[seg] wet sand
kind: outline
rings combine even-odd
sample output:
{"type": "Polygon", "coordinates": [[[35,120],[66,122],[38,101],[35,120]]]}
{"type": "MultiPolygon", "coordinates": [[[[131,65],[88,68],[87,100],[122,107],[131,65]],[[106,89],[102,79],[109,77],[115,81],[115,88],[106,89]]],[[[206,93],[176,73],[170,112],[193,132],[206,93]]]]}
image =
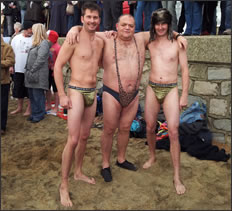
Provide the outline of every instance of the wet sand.
{"type": "MultiPolygon", "coordinates": [[[[163,150],[157,150],[157,160],[155,165],[146,170],[142,169],[142,165],[148,159],[148,147],[145,143],[146,139],[131,138],[127,150],[127,160],[134,162],[139,169],[135,172],[128,171],[120,168],[115,165],[116,157],[116,136],[115,134],[111,159],[111,164],[113,179],[112,183],[105,183],[100,175],[101,163],[101,159],[100,138],[102,130],[99,128],[92,128],[88,142],[83,167],[84,173],[89,176],[94,177],[96,181],[96,185],[92,185],[79,181],[73,180],[73,168],[70,174],[70,193],[74,206],[68,209],[79,210],[196,210],[231,210],[231,158],[228,162],[202,161],[190,156],[187,153],[181,152],[181,173],[183,182],[187,189],[186,193],[180,196],[175,193],[174,187],[172,181],[173,172],[170,157],[170,152],[163,150]]],[[[33,124],[29,122],[20,114],[9,115],[6,135],[1,137],[1,209],[6,210],[62,210],[67,209],[60,205],[58,188],[60,183],[61,173],[61,157],[67,136],[66,121],[56,116],[47,115],[45,119],[39,123],[33,124]]],[[[10,100],[9,112],[16,108],[16,100],[10,100]]],[[[228,152],[231,147],[223,146],[228,152]]]]}

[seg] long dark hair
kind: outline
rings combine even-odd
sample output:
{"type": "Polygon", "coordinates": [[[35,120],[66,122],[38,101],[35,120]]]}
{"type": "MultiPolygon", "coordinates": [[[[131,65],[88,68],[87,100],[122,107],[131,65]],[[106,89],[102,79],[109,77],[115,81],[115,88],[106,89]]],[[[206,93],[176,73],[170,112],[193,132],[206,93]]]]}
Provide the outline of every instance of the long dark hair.
{"type": "Polygon", "coordinates": [[[156,10],[152,13],[150,29],[150,35],[149,42],[151,42],[155,40],[157,35],[156,34],[155,28],[155,24],[162,23],[167,23],[168,25],[168,39],[172,41],[173,41],[172,23],[172,16],[170,12],[166,9],[165,8],[161,8],[156,10]]]}

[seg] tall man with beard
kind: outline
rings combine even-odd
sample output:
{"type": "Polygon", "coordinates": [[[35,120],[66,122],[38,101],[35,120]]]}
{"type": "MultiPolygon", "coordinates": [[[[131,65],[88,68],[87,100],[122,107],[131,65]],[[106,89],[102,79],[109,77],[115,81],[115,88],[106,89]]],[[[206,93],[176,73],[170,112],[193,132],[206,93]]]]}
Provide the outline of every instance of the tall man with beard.
{"type": "Polygon", "coordinates": [[[60,101],[60,105],[65,109],[68,109],[68,139],[62,154],[62,181],[59,189],[61,204],[67,207],[73,206],[69,195],[68,186],[68,179],[74,152],[75,152],[75,165],[74,180],[81,180],[91,184],[95,184],[94,178],[90,178],[83,174],[82,169],[83,159],[85,151],[87,140],[89,136],[91,127],[96,113],[96,77],[98,69],[98,63],[101,57],[103,46],[103,41],[95,35],[95,32],[100,23],[100,9],[96,3],[85,3],[82,9],[82,13],[81,20],[83,24],[83,29],[80,34],[80,42],[70,46],[66,40],[63,44],[56,61],[54,69],[54,75],[60,101]],[[68,89],[68,94],[67,96],[64,90],[62,68],[68,61],[72,71],[68,89]]]}

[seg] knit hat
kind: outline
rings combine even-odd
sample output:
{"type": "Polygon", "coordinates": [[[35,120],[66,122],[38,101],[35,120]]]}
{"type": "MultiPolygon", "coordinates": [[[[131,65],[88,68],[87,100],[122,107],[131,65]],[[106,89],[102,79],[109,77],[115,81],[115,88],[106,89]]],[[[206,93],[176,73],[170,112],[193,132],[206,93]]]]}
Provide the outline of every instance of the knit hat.
{"type": "Polygon", "coordinates": [[[56,31],[52,30],[48,30],[47,32],[48,38],[52,43],[56,43],[59,37],[58,33],[56,31]]]}
{"type": "Polygon", "coordinates": [[[23,30],[26,30],[32,28],[32,26],[34,23],[32,21],[28,20],[24,20],[23,25],[23,30]]]}

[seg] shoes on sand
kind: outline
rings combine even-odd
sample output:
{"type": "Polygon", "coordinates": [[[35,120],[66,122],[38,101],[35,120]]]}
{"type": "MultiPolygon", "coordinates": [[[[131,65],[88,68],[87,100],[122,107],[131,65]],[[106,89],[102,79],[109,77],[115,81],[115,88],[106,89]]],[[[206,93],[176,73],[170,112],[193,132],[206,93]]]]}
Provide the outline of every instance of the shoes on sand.
{"type": "Polygon", "coordinates": [[[106,168],[101,169],[101,174],[104,179],[105,182],[111,182],[112,180],[112,176],[111,172],[110,167],[106,168]]]}
{"type": "Polygon", "coordinates": [[[118,163],[120,162],[116,161],[116,165],[119,167],[129,170],[134,171],[138,170],[137,169],[134,165],[134,164],[131,163],[126,160],[122,163],[118,163]]]}

